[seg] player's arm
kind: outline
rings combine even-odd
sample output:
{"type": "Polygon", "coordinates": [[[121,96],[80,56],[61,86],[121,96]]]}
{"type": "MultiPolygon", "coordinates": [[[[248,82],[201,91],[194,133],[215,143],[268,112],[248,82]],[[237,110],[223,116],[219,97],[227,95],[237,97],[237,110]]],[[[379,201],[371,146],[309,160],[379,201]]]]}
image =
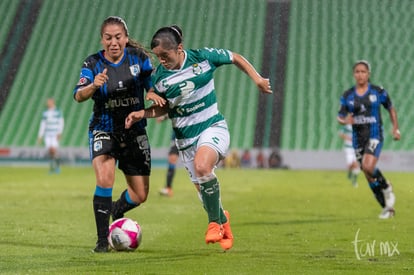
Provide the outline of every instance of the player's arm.
{"type": "Polygon", "coordinates": [[[394,140],[400,140],[401,136],[401,134],[399,128],[398,122],[397,113],[394,107],[392,107],[389,109],[389,113],[392,125],[393,125],[392,133],[394,140]]]}
{"type": "Polygon", "coordinates": [[[343,115],[338,115],[337,118],[337,120],[341,125],[350,124],[352,125],[353,123],[353,119],[352,115],[342,116],[343,115]]]}
{"type": "Polygon", "coordinates": [[[268,78],[263,78],[250,63],[250,62],[245,59],[244,57],[239,54],[233,52],[233,58],[232,62],[241,70],[247,74],[255,83],[261,92],[266,93],[272,93],[270,82],[268,78]]]}
{"type": "Polygon", "coordinates": [[[82,102],[87,100],[92,97],[94,93],[108,81],[107,71],[106,67],[101,74],[100,72],[99,74],[95,76],[94,81],[90,84],[86,86],[80,87],[76,92],[74,96],[75,100],[78,102],[82,102]]]}
{"type": "Polygon", "coordinates": [[[353,122],[353,117],[352,113],[349,112],[346,106],[346,100],[344,96],[341,96],[340,101],[340,106],[337,117],[337,121],[342,125],[348,124],[352,125],[354,121],[353,122]]]}
{"type": "Polygon", "coordinates": [[[168,106],[166,105],[162,106],[162,107],[157,105],[153,105],[145,109],[133,112],[132,112],[126,117],[125,122],[125,128],[128,129],[135,123],[145,118],[154,118],[165,115],[168,111],[168,106]]]}

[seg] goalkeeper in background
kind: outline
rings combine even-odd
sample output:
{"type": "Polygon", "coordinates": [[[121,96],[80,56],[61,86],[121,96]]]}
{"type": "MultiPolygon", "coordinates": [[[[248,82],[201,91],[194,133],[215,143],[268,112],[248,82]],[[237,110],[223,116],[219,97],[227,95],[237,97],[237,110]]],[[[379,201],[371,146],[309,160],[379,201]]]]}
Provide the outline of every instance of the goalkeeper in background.
{"type": "Polygon", "coordinates": [[[62,112],[56,108],[55,102],[53,98],[47,98],[47,109],[42,114],[42,118],[39,129],[38,136],[38,142],[39,144],[43,141],[46,148],[48,152],[48,156],[50,160],[50,168],[49,173],[60,173],[60,161],[58,157],[58,153],[59,143],[64,127],[64,120],[62,112]]]}

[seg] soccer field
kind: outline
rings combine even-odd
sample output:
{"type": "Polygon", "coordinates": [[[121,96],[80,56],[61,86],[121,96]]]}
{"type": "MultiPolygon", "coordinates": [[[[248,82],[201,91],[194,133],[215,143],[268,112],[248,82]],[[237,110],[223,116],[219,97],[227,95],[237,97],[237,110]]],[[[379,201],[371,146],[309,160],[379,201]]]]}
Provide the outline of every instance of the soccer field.
{"type": "MultiPolygon", "coordinates": [[[[393,182],[397,200],[395,217],[388,220],[378,220],[379,208],[361,174],[359,188],[353,188],[347,180],[345,171],[309,171],[220,169],[216,170],[221,183],[223,204],[230,212],[235,241],[233,249],[223,253],[218,244],[208,245],[204,244],[204,234],[207,227],[206,215],[184,170],[178,169],[174,184],[174,196],[170,198],[160,197],[157,192],[164,185],[165,169],[153,169],[150,194],[147,202],[125,215],[141,223],[143,231],[143,242],[136,252],[114,252],[103,254],[95,254],[91,252],[96,240],[92,204],[95,180],[92,168],[63,167],[60,175],[49,175],[46,168],[24,168],[0,167],[0,274],[7,274],[329,274],[414,274],[413,173],[385,172],[385,176],[393,182]]],[[[114,192],[116,199],[125,186],[123,176],[118,171],[114,192]]]]}

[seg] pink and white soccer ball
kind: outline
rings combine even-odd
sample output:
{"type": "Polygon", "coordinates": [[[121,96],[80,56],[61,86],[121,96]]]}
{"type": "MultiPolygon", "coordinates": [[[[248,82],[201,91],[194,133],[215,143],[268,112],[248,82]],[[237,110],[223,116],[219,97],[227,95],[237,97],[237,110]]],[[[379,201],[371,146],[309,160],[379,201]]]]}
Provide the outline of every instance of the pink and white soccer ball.
{"type": "Polygon", "coordinates": [[[108,240],[110,245],[114,250],[119,251],[133,251],[138,248],[141,242],[142,237],[142,233],[140,225],[135,221],[131,219],[127,218],[122,218],[114,221],[109,227],[109,231],[108,240]]]}

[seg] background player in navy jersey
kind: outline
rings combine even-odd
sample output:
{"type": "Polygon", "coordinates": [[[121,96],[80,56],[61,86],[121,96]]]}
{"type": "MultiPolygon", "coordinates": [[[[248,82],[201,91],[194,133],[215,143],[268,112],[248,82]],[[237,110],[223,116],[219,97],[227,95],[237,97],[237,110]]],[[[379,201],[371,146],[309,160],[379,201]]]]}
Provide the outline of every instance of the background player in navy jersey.
{"type": "Polygon", "coordinates": [[[149,180],[151,165],[150,147],[146,133],[146,121],[142,120],[126,131],[124,126],[125,118],[130,112],[144,109],[144,89],[148,92],[145,98],[159,104],[164,100],[151,91],[152,85],[150,76],[153,68],[149,57],[141,46],[136,42],[130,39],[125,21],[119,17],[111,16],[104,20],[101,27],[101,43],[104,49],[86,58],[82,67],[79,81],[74,90],[75,101],[82,102],[91,98],[94,102],[93,112],[89,126],[89,143],[92,162],[96,177],[96,187],[93,199],[93,205],[97,230],[98,239],[94,252],[108,252],[108,246],[107,238],[110,214],[114,220],[122,217],[125,212],[134,208],[146,201],[149,189],[149,180]],[[124,173],[128,186],[117,201],[112,202],[112,190],[115,179],[115,170],[117,162],[119,167],[124,173]]]}
{"type": "Polygon", "coordinates": [[[260,92],[267,93],[272,93],[269,79],[263,78],[245,58],[238,54],[225,49],[212,48],[194,49],[184,49],[181,29],[177,26],[162,27],[154,34],[151,44],[152,52],[159,58],[160,63],[153,75],[154,86],[155,92],[167,100],[165,107],[153,106],[148,109],[130,113],[125,122],[126,129],[131,127],[145,118],[162,116],[168,112],[176,138],[176,144],[179,150],[182,161],[197,189],[208,217],[208,226],[205,236],[205,243],[219,243],[224,250],[230,249],[233,244],[233,235],[230,227],[229,212],[224,210],[221,203],[220,184],[214,172],[217,163],[225,157],[229,148],[230,137],[226,121],[218,109],[214,83],[214,71],[219,67],[226,64],[235,64],[239,69],[247,74],[256,85],[260,92]]]}
{"type": "Polygon", "coordinates": [[[395,213],[394,209],[395,199],[391,184],[387,181],[377,166],[377,164],[383,144],[383,125],[380,112],[381,104],[389,112],[392,125],[393,125],[392,134],[395,140],[400,140],[400,133],[398,126],[397,114],[389,96],[388,92],[381,87],[371,84],[369,79],[371,70],[369,63],[363,59],[355,63],[353,67],[353,73],[356,83],[354,87],[344,92],[340,100],[340,108],[337,118],[338,122],[342,124],[352,124],[353,132],[353,144],[358,162],[359,162],[371,189],[374,194],[376,199],[383,209],[378,218],[384,219],[392,217],[395,213]]]}

